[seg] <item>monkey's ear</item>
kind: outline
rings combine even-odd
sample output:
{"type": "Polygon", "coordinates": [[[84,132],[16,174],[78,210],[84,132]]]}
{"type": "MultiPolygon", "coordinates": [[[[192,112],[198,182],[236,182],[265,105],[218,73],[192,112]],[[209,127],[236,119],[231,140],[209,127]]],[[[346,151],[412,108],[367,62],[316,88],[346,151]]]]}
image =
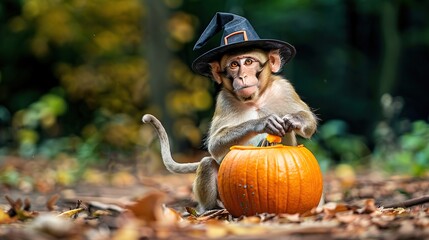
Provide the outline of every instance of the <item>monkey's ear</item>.
{"type": "Polygon", "coordinates": [[[277,50],[271,50],[268,54],[269,62],[271,69],[272,72],[275,73],[279,72],[282,66],[281,61],[280,52],[279,54],[279,49],[275,49],[277,50]]]}
{"type": "Polygon", "coordinates": [[[211,72],[213,77],[213,81],[214,80],[219,84],[223,83],[222,82],[222,80],[220,74],[219,74],[221,70],[220,68],[220,64],[219,63],[215,61],[216,62],[213,62],[209,63],[209,64],[211,68],[211,72]]]}

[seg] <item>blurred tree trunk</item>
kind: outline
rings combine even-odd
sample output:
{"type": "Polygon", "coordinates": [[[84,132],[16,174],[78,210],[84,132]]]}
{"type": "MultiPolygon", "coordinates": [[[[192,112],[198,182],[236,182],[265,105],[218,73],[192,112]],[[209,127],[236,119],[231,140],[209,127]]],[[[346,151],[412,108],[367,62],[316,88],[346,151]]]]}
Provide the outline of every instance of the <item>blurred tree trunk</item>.
{"type": "Polygon", "coordinates": [[[388,1],[383,1],[380,11],[381,21],[381,26],[383,45],[383,54],[380,78],[378,92],[377,96],[379,100],[382,95],[386,93],[391,93],[397,80],[398,71],[397,70],[400,57],[401,49],[401,41],[397,26],[398,24],[398,4],[394,1],[386,0],[388,1]]]}
{"type": "Polygon", "coordinates": [[[144,37],[144,41],[145,45],[144,49],[145,57],[148,63],[149,75],[150,96],[152,104],[155,105],[155,110],[160,111],[152,114],[158,115],[170,137],[172,137],[172,122],[166,107],[166,96],[170,89],[170,83],[168,77],[168,68],[171,58],[171,54],[167,45],[167,34],[168,8],[164,5],[163,1],[155,0],[145,0],[147,10],[143,25],[145,26],[144,37]]]}

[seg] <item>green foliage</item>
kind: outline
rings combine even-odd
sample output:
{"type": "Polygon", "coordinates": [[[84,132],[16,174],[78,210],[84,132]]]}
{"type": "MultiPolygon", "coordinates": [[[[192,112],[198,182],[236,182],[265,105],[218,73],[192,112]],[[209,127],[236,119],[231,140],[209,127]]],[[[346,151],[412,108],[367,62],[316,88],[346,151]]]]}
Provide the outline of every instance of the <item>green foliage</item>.
{"type": "Polygon", "coordinates": [[[46,133],[51,136],[55,136],[58,129],[58,118],[65,113],[67,109],[67,105],[64,99],[63,92],[61,89],[57,88],[46,94],[26,108],[19,111],[13,116],[13,132],[19,146],[18,152],[21,156],[28,157],[32,157],[37,151],[37,144],[40,138],[42,132],[46,133]]]}
{"type": "Polygon", "coordinates": [[[420,120],[412,123],[409,131],[404,133],[397,138],[394,143],[387,146],[377,146],[374,155],[375,163],[377,167],[382,167],[388,171],[416,176],[423,176],[428,173],[429,165],[429,146],[427,143],[427,139],[429,139],[429,123],[420,120]]]}
{"type": "Polygon", "coordinates": [[[7,169],[0,169],[0,181],[3,185],[4,184],[11,186],[17,186],[19,183],[21,176],[18,170],[13,168],[9,168],[7,169]]]}
{"type": "Polygon", "coordinates": [[[429,145],[426,143],[429,138],[429,123],[422,120],[418,120],[411,123],[407,120],[401,119],[400,114],[403,108],[403,99],[400,97],[394,97],[386,94],[381,97],[381,103],[383,118],[377,125],[374,131],[374,140],[375,144],[374,149],[370,149],[367,145],[365,139],[362,135],[349,134],[347,123],[342,120],[332,120],[325,122],[320,126],[318,131],[312,139],[303,141],[304,145],[314,153],[324,171],[330,168],[333,164],[344,163],[357,167],[362,166],[366,166],[371,167],[375,170],[389,174],[405,174],[413,176],[424,176],[428,174],[429,164],[429,145]]]}
{"type": "Polygon", "coordinates": [[[367,146],[363,137],[349,133],[347,123],[342,120],[330,120],[321,125],[318,131],[311,140],[306,140],[302,143],[313,152],[318,160],[323,171],[328,170],[330,166],[339,162],[354,165],[358,165],[366,163],[366,161],[364,161],[370,153],[370,149],[367,146]]]}
{"type": "Polygon", "coordinates": [[[401,119],[400,115],[404,108],[403,98],[399,97],[394,97],[386,94],[381,97],[381,103],[383,118],[376,127],[374,133],[375,145],[372,157],[374,168],[381,169],[390,172],[405,174],[416,176],[422,176],[428,173],[429,163],[429,148],[427,141],[429,134],[429,126],[427,122],[422,120],[418,120],[411,123],[406,119],[401,119]]]}

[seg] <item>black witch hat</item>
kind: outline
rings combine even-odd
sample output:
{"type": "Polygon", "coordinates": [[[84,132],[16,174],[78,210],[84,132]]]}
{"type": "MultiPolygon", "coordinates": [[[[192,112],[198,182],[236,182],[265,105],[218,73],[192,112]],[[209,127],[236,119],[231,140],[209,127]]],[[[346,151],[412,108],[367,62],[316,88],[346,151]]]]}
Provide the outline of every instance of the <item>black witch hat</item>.
{"type": "Polygon", "coordinates": [[[210,77],[211,75],[210,67],[209,63],[216,60],[219,60],[224,53],[239,48],[257,48],[265,50],[279,49],[282,61],[282,65],[286,63],[291,59],[292,59],[296,52],[294,47],[290,44],[284,41],[269,39],[260,39],[259,37],[247,19],[243,17],[234,14],[217,12],[194,46],[194,50],[199,49],[206,44],[208,40],[223,29],[223,37],[222,35],[220,46],[213,49],[199,56],[192,64],[192,69],[199,74],[210,77]]]}

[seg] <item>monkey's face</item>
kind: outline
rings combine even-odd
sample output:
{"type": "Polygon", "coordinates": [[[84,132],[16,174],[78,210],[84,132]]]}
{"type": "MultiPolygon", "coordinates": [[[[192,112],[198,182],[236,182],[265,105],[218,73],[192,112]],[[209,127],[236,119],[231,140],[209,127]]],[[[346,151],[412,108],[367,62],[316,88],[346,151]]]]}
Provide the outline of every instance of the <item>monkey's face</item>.
{"type": "Polygon", "coordinates": [[[239,101],[256,101],[270,84],[270,78],[273,73],[277,73],[281,68],[282,63],[278,49],[267,52],[257,49],[233,53],[224,55],[219,62],[215,61],[210,63],[212,76],[217,83],[222,85],[224,89],[232,93],[239,101]]]}
{"type": "Polygon", "coordinates": [[[252,50],[254,51],[243,53],[223,56],[220,62],[222,82],[227,89],[235,93],[238,98],[243,101],[248,101],[256,99],[260,93],[261,81],[259,78],[260,74],[266,65],[267,61],[267,54],[261,50],[252,50]]]}

